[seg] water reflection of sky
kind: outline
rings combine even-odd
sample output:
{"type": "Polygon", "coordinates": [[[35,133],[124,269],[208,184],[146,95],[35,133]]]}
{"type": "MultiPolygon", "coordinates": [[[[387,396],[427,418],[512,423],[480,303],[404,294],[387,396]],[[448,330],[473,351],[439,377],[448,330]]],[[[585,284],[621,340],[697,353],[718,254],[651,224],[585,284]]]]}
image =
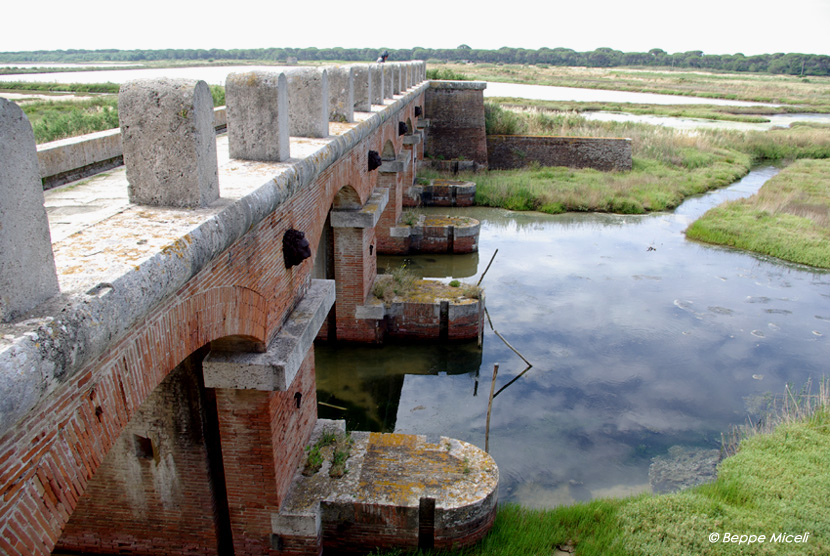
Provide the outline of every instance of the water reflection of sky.
{"type": "MultiPolygon", "coordinates": [[[[483,220],[477,274],[465,280],[476,282],[495,249],[500,250],[483,283],[493,326],[535,366],[494,400],[489,447],[502,472],[501,498],[544,507],[602,495],[621,495],[647,488],[649,463],[674,445],[718,447],[721,433],[742,422],[764,393],[782,393],[787,382],[797,385],[830,372],[830,274],[730,250],[687,242],[682,231],[710,206],[736,194],[749,194],[775,171],[765,168],[729,190],[683,204],[676,213],[644,216],[582,215],[549,216],[492,209],[466,209],[464,213],[483,220]]],[[[401,432],[448,435],[483,446],[487,402],[494,363],[500,363],[497,389],[521,372],[525,364],[487,328],[480,361],[435,366],[435,346],[387,347],[358,353],[348,382],[351,390],[372,389],[371,369],[391,364],[399,381],[385,392],[400,392],[393,423],[385,425],[401,432]]],[[[333,395],[328,385],[339,369],[317,357],[321,401],[333,395]]],[[[444,362],[454,349],[469,354],[471,347],[444,347],[444,362]]],[[[348,349],[336,349],[339,358],[348,358],[348,349]]]]}
{"type": "Polygon", "coordinates": [[[667,127],[684,130],[711,129],[753,130],[762,131],[768,130],[774,127],[789,127],[795,122],[807,122],[825,124],[830,123],[830,114],[807,113],[803,114],[779,114],[762,116],[769,121],[761,123],[754,123],[723,120],[715,120],[699,118],[687,118],[667,116],[630,114],[630,113],[596,111],[598,112],[584,112],[580,114],[587,119],[593,120],[623,122],[634,122],[667,127]]]}

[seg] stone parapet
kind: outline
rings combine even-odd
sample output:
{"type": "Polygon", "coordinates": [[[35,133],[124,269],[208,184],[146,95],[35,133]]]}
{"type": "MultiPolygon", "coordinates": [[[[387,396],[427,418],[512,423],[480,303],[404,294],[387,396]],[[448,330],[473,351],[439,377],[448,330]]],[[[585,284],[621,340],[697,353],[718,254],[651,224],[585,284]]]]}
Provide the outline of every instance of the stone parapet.
{"type": "MultiPolygon", "coordinates": [[[[48,189],[123,165],[123,153],[120,129],[113,129],[45,143],[37,144],[37,151],[39,170],[44,189],[48,189]]],[[[225,131],[226,125],[226,107],[214,107],[214,127],[217,132],[225,131]]]]}
{"type": "Polygon", "coordinates": [[[281,73],[263,72],[246,72],[227,75],[226,86],[227,117],[232,123],[229,130],[229,148],[231,157],[246,160],[273,161],[278,162],[290,158],[288,84],[285,75],[281,73]]]}
{"type": "Polygon", "coordinates": [[[323,138],[329,136],[329,94],[328,73],[325,68],[303,68],[286,70],[285,74],[288,88],[289,126],[291,136],[302,137],[323,138]]]}
{"type": "MultiPolygon", "coordinates": [[[[112,341],[149,314],[163,300],[169,298],[217,257],[280,208],[296,193],[310,188],[324,171],[370,137],[423,94],[427,84],[422,84],[386,105],[382,111],[366,113],[346,131],[312,144],[297,144],[298,151],[290,164],[278,163],[234,164],[222,171],[223,194],[228,199],[182,219],[170,214],[160,239],[136,243],[123,253],[123,263],[110,252],[89,251],[75,254],[71,246],[61,250],[62,265],[73,273],[61,276],[63,297],[25,321],[0,330],[0,372],[15,379],[0,381],[0,398],[8,401],[0,407],[0,434],[7,430],[70,377],[104,352],[112,341]],[[20,373],[20,360],[27,360],[27,372],[20,373]],[[60,369],[56,369],[54,360],[62,361],[60,369]]],[[[122,174],[108,177],[110,197],[126,185],[122,174]]],[[[128,220],[133,211],[124,196],[113,212],[128,220]]],[[[122,225],[112,229],[104,224],[101,229],[111,242],[126,230],[122,225]]],[[[133,225],[147,220],[136,215],[133,225]]]]}
{"type": "Polygon", "coordinates": [[[219,198],[219,189],[212,98],[209,88],[204,81],[162,78],[153,80],[135,80],[121,86],[118,98],[118,107],[123,149],[131,202],[145,205],[179,207],[204,207],[219,198]]]}
{"type": "Polygon", "coordinates": [[[332,66],[326,68],[328,75],[329,99],[329,120],[336,122],[350,122],[354,121],[355,102],[355,80],[356,70],[354,66],[350,66],[340,67],[332,66]]]}

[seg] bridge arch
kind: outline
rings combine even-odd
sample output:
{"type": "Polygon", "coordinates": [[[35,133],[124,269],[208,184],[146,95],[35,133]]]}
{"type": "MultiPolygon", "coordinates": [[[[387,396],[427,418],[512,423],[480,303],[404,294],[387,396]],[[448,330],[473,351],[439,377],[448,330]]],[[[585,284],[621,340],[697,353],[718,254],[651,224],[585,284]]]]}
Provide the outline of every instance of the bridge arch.
{"type": "MultiPolygon", "coordinates": [[[[155,511],[147,498],[146,488],[134,488],[129,479],[133,472],[143,470],[148,485],[154,485],[166,493],[161,507],[174,505],[171,497],[182,490],[176,484],[190,481],[191,477],[180,479],[187,469],[180,469],[170,457],[169,435],[158,436],[136,429],[135,418],[144,414],[160,414],[173,424],[171,429],[183,431],[185,445],[192,440],[191,434],[203,429],[203,424],[181,426],[183,417],[191,412],[200,394],[190,386],[183,386],[180,378],[170,386],[170,377],[191,369],[191,383],[195,380],[192,369],[200,364],[213,340],[221,346],[243,345],[253,350],[264,344],[267,337],[268,308],[266,298],[258,292],[241,285],[213,287],[171,299],[129,337],[129,341],[86,373],[79,373],[68,388],[72,391],[83,392],[88,403],[73,414],[57,411],[45,417],[53,421],[52,427],[64,438],[66,449],[51,456],[52,464],[74,478],[72,492],[51,490],[35,503],[47,505],[52,516],[52,543],[57,542],[71,527],[73,517],[80,508],[76,523],[90,523],[84,517],[94,514],[97,506],[86,501],[95,497],[105,500],[115,492],[133,504],[128,513],[121,514],[125,521],[141,519],[133,511],[144,507],[149,514],[155,511]],[[120,474],[101,466],[109,459],[115,460],[111,465],[126,471],[120,474]],[[105,495],[97,484],[106,484],[109,480],[112,486],[105,495]],[[161,392],[163,401],[153,401],[161,392]],[[146,408],[149,399],[153,409],[146,408]],[[106,473],[98,479],[98,471],[106,473]]],[[[99,521],[111,529],[119,528],[106,512],[99,521]]],[[[147,542],[151,539],[135,537],[135,543],[147,542]]],[[[111,506],[111,499],[104,504],[104,512],[111,506]]]]}
{"type": "Polygon", "coordinates": [[[382,160],[394,160],[396,156],[395,148],[394,144],[391,140],[387,140],[384,145],[381,155],[382,160]]]}
{"type": "Polygon", "coordinates": [[[336,210],[356,210],[361,208],[363,204],[360,198],[358,191],[352,186],[347,184],[342,186],[336,193],[332,202],[331,209],[336,210]]]}

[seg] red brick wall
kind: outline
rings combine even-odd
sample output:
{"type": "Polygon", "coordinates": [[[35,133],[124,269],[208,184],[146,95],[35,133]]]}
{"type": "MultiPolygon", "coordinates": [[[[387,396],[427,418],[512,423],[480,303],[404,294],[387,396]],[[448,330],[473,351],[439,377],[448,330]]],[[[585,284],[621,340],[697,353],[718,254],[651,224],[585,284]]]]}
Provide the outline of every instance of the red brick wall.
{"type": "Polygon", "coordinates": [[[310,350],[291,388],[285,392],[264,392],[249,390],[216,390],[219,424],[235,556],[280,554],[271,548],[271,515],[278,510],[304,453],[303,448],[307,442],[316,421],[316,387],[313,350],[310,350]],[[302,395],[298,409],[295,396],[298,392],[302,395]]]}
{"type": "Polygon", "coordinates": [[[323,504],[323,525],[324,553],[365,553],[374,549],[410,548],[415,550],[418,546],[418,508],[410,508],[382,505],[345,503],[341,505],[331,504],[323,504]]]}
{"type": "Polygon", "coordinates": [[[441,159],[463,159],[486,168],[488,162],[484,112],[483,89],[465,88],[470,84],[463,82],[456,84],[457,88],[431,88],[426,91],[424,112],[429,124],[426,143],[424,147],[426,157],[432,157],[441,159]]]}
{"type": "MultiPolygon", "coordinates": [[[[231,335],[245,335],[265,342],[277,333],[288,313],[307,288],[313,258],[286,271],[282,257],[282,235],[289,227],[302,230],[315,250],[326,217],[336,192],[347,184],[355,188],[365,203],[375,185],[376,173],[367,174],[367,151],[380,149],[390,139],[398,152],[402,146],[397,131],[397,118],[391,119],[345,154],[317,178],[210,263],[175,294],[162,303],[122,337],[114,340],[98,358],[66,379],[59,389],[0,439],[0,553],[25,556],[50,554],[93,475],[136,411],[174,367],[198,349],[215,339],[231,335]]],[[[251,533],[251,546],[260,547],[263,536],[259,524],[251,533]]],[[[422,102],[421,96],[402,110],[401,117],[414,118],[414,106],[422,102]]],[[[309,419],[305,418],[293,425],[299,438],[309,419]]],[[[290,461],[275,460],[280,466],[293,465],[290,461]]],[[[283,479],[274,477],[273,482],[283,486],[283,479]]],[[[176,244],[168,252],[175,256],[176,244]]],[[[246,544],[244,537],[235,541],[246,544]]]]}
{"type": "Polygon", "coordinates": [[[465,340],[477,338],[482,330],[484,314],[483,309],[483,302],[472,303],[460,305],[447,304],[447,313],[442,324],[441,302],[437,301],[433,303],[419,303],[413,302],[395,303],[387,310],[386,325],[386,333],[389,338],[410,339],[428,339],[433,340],[443,338],[449,340],[465,340]]]}
{"type": "MultiPolygon", "coordinates": [[[[56,549],[62,551],[83,551],[87,553],[111,554],[128,551],[136,555],[192,554],[205,556],[220,553],[217,532],[216,499],[205,434],[211,434],[202,400],[204,389],[199,383],[201,357],[189,358],[175,369],[140,407],[105,458],[80,500],[65,529],[56,549]],[[136,444],[136,436],[146,439],[152,446],[136,444]]],[[[219,495],[224,496],[224,486],[220,485],[219,495]]]]}
{"type": "Polygon", "coordinates": [[[524,167],[532,162],[536,162],[543,166],[562,166],[576,168],[591,168],[604,171],[623,171],[632,169],[631,139],[613,138],[529,136],[492,135],[487,137],[489,169],[511,169],[524,167]]]}

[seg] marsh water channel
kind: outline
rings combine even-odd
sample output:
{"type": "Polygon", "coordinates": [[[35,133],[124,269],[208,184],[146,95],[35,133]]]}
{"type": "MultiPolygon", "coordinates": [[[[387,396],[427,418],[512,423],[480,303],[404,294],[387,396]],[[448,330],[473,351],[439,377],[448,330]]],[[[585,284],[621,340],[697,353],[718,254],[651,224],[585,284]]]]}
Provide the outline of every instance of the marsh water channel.
{"type": "MultiPolygon", "coordinates": [[[[779,170],[762,166],[731,187],[688,200],[674,212],[635,216],[600,214],[547,215],[487,208],[455,209],[482,221],[479,254],[467,256],[380,257],[379,267],[390,268],[404,263],[424,277],[476,283],[495,250],[499,252],[482,282],[493,327],[534,365],[500,393],[493,401],[489,446],[501,471],[500,499],[544,508],[602,496],[619,496],[649,490],[649,465],[669,454],[673,447],[719,449],[722,433],[761,414],[770,394],[782,394],[788,383],[797,387],[830,374],[830,273],[729,249],[686,241],[683,230],[709,208],[728,199],[750,195],[779,170]]],[[[407,344],[366,347],[321,345],[316,348],[320,416],[346,419],[348,428],[450,436],[484,447],[486,414],[494,364],[499,363],[496,391],[521,374],[525,364],[486,326],[483,344],[407,344]]]]}

